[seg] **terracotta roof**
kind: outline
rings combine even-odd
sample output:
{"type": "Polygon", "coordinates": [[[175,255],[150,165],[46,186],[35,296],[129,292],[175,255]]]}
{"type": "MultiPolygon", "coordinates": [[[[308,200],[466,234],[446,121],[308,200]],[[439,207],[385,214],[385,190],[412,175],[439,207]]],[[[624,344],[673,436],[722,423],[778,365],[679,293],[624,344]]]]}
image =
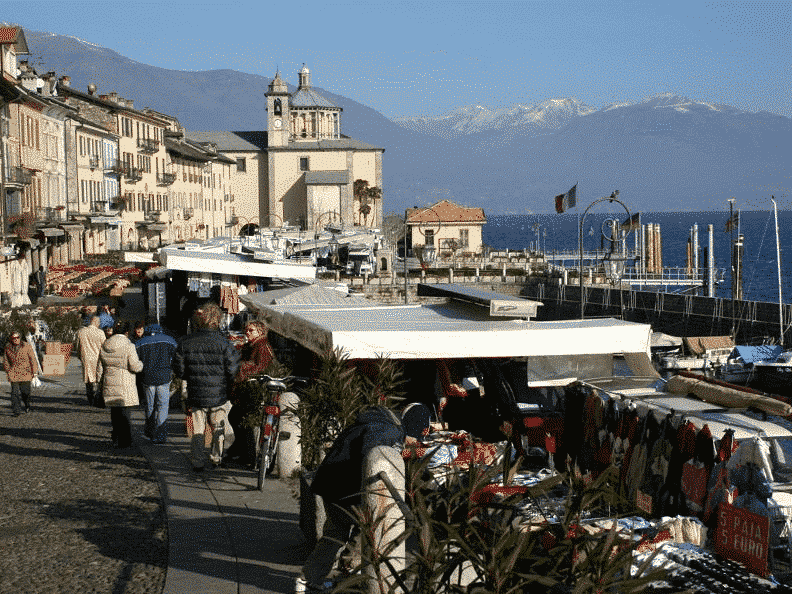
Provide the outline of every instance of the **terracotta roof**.
{"type": "Polygon", "coordinates": [[[0,44],[14,44],[16,53],[19,54],[29,54],[29,51],[23,29],[19,27],[11,27],[5,26],[0,28],[0,44]]]}
{"type": "Polygon", "coordinates": [[[420,223],[425,222],[429,223],[442,222],[452,223],[457,222],[486,223],[486,218],[482,208],[474,207],[463,207],[449,200],[443,200],[428,207],[409,209],[407,223],[420,223]]]}

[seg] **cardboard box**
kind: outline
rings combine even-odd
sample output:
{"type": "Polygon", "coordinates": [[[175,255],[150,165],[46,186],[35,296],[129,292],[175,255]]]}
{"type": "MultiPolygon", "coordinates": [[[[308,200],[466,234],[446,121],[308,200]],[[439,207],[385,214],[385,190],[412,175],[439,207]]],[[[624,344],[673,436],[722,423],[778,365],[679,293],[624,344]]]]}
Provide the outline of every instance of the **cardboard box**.
{"type": "Polygon", "coordinates": [[[56,341],[49,341],[45,343],[45,354],[50,355],[58,354],[62,353],[62,347],[60,342],[56,341]]]}
{"type": "Polygon", "coordinates": [[[65,356],[61,353],[56,354],[44,354],[42,364],[43,370],[43,375],[65,375],[65,356]]]}

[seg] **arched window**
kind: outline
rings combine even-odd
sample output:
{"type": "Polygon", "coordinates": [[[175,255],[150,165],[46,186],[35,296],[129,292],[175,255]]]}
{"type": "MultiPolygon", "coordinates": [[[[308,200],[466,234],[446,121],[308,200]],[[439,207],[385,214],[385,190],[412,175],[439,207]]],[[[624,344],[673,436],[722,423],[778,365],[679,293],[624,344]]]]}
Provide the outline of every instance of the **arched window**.
{"type": "Polygon", "coordinates": [[[274,101],[274,115],[278,116],[282,115],[282,103],[280,98],[276,98],[274,101]]]}

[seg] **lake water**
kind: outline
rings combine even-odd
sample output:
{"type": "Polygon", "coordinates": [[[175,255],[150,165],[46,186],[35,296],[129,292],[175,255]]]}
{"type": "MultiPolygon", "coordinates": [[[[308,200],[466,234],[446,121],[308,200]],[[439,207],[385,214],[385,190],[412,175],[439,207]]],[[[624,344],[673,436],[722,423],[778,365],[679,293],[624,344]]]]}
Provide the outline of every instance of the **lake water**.
{"type": "MultiPolygon", "coordinates": [[[[708,246],[707,224],[713,224],[714,230],[715,266],[726,270],[724,280],[717,288],[718,297],[731,297],[730,258],[729,245],[731,234],[724,231],[729,211],[714,212],[651,212],[641,213],[641,224],[659,224],[662,238],[663,266],[668,267],[685,267],[686,261],[687,241],[693,224],[698,224],[699,248],[708,246]]],[[[540,248],[548,251],[577,249],[579,217],[575,212],[561,214],[517,215],[489,215],[483,230],[483,242],[494,249],[522,250],[536,247],[537,233],[533,226],[538,223],[540,248]]],[[[744,297],[748,300],[778,302],[775,226],[773,215],[771,211],[741,211],[740,231],[745,237],[743,283],[744,297]]],[[[779,211],[778,215],[782,270],[782,293],[784,303],[792,303],[792,261],[788,258],[792,251],[792,211],[779,211]]],[[[626,212],[611,209],[611,212],[589,212],[583,224],[585,251],[600,248],[600,229],[606,218],[614,218],[623,222],[627,217],[626,212]]],[[[634,236],[632,232],[627,239],[628,248],[634,247],[634,236]]]]}

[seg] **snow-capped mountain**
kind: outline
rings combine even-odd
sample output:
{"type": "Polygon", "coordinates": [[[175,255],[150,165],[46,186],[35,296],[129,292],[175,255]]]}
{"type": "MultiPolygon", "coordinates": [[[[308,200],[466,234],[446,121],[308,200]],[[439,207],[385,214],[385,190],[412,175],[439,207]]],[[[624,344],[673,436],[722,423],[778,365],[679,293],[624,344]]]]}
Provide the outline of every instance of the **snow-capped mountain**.
{"type": "Polygon", "coordinates": [[[396,123],[409,130],[448,139],[495,130],[529,136],[550,133],[561,128],[575,118],[587,116],[599,112],[606,112],[629,107],[640,106],[661,110],[668,109],[683,113],[698,109],[735,114],[742,111],[733,107],[694,100],[671,93],[663,93],[646,98],[639,102],[621,102],[608,104],[599,109],[585,104],[574,98],[556,98],[532,105],[515,104],[509,107],[493,109],[480,105],[463,106],[441,116],[421,116],[394,119],[396,123]]]}
{"type": "Polygon", "coordinates": [[[529,135],[559,128],[575,117],[586,115],[597,110],[573,98],[548,99],[541,103],[533,105],[516,104],[510,107],[493,109],[480,105],[465,106],[443,115],[395,119],[394,121],[409,130],[426,134],[430,134],[449,139],[486,130],[500,130],[529,135]]]}

